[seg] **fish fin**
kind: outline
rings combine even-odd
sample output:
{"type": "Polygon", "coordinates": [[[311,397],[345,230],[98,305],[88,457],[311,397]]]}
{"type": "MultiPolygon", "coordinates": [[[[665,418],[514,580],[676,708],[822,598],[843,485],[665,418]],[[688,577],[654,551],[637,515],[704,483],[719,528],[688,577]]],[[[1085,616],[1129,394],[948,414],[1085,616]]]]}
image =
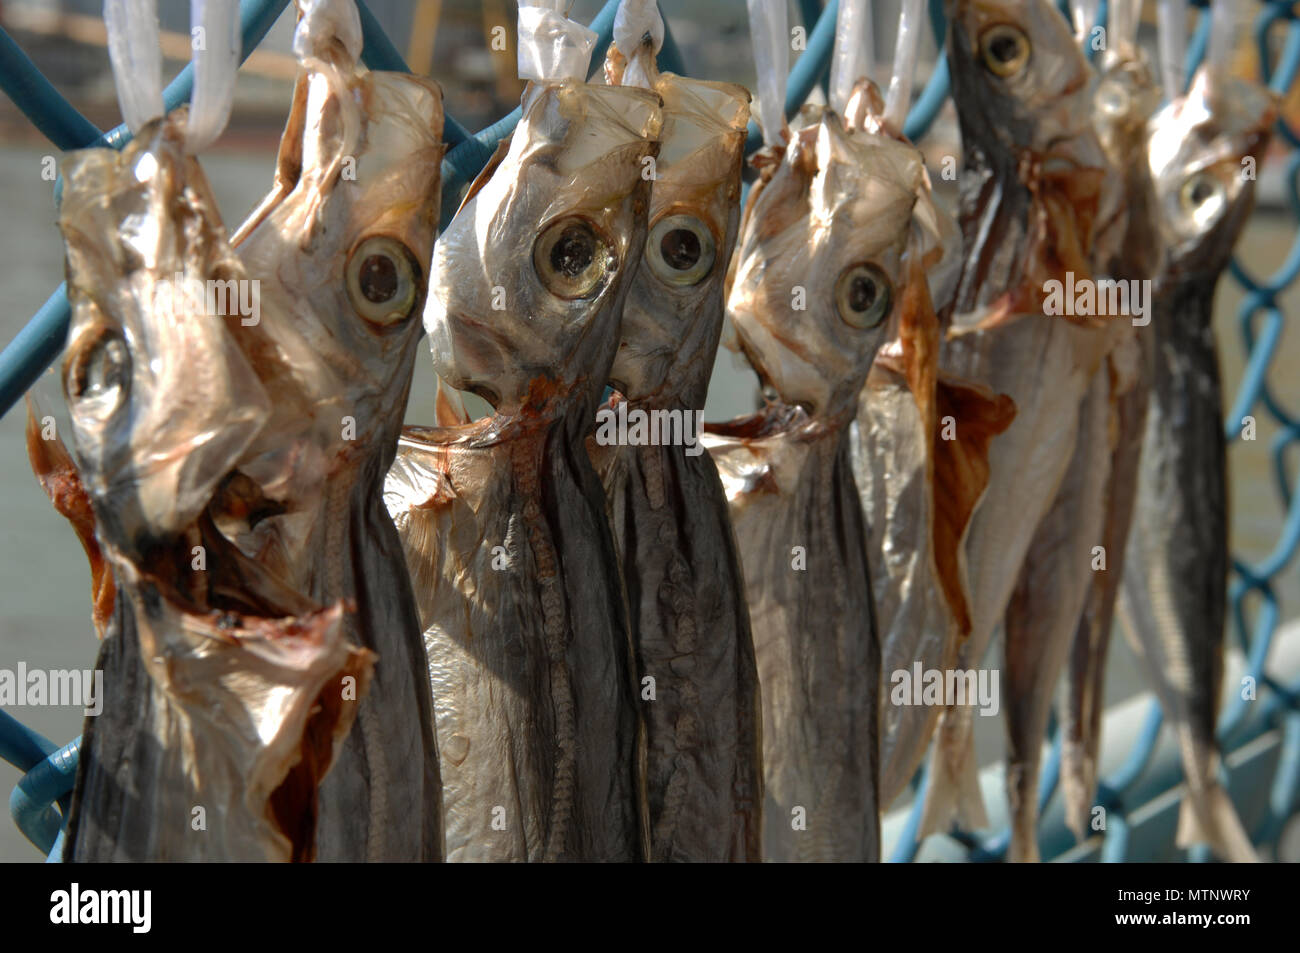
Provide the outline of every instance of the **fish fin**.
{"type": "Polygon", "coordinates": [[[300,70],[296,80],[290,110],[285,129],[281,137],[272,189],[230,238],[231,247],[237,247],[292,192],[301,178],[303,166],[303,136],[305,128],[309,82],[309,73],[300,70]]]}
{"type": "Polygon", "coordinates": [[[89,561],[92,589],[92,619],[98,638],[102,639],[113,613],[116,589],[114,581],[95,534],[95,520],[89,496],[83,484],[74,460],[57,434],[48,439],[44,439],[33,399],[28,395],[26,404],[27,410],[26,441],[29,460],[37,479],[57,511],[68,520],[81,543],[89,561]]]}
{"type": "Polygon", "coordinates": [[[1261,861],[1227,793],[1219,783],[1214,782],[1195,800],[1190,790],[1185,794],[1180,807],[1175,844],[1182,849],[1196,844],[1207,843],[1215,853],[1227,861],[1235,863],[1251,863],[1261,861]],[[1202,809],[1197,809],[1197,799],[1202,809]]]}
{"type": "Polygon", "coordinates": [[[508,135],[498,142],[496,149],[483,168],[470,184],[457,211],[457,215],[487,183],[506,157],[512,140],[512,135],[508,135]]]}
{"type": "Polygon", "coordinates": [[[981,385],[941,375],[935,384],[935,406],[932,425],[935,429],[933,444],[934,475],[932,483],[934,556],[939,582],[957,625],[959,637],[966,638],[973,622],[966,587],[964,543],[971,519],[987,487],[989,475],[989,450],[993,439],[1009,427],[1016,413],[1015,402],[1008,395],[994,393],[981,385]]]}

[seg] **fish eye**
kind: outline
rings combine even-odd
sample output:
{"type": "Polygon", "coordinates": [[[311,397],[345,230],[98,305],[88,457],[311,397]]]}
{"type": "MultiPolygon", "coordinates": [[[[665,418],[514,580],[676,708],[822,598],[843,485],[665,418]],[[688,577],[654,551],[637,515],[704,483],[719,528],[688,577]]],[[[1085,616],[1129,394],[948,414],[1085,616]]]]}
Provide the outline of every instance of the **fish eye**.
{"type": "Polygon", "coordinates": [[[1024,69],[1030,57],[1030,44],[1027,36],[1018,28],[1008,24],[1001,24],[990,27],[980,37],[979,43],[981,55],[985,66],[996,75],[1003,78],[1009,78],[1024,69]]]}
{"type": "Polygon", "coordinates": [[[881,269],[869,263],[861,263],[850,266],[843,271],[836,285],[835,296],[836,309],[843,321],[855,328],[865,330],[879,326],[890,313],[892,302],[892,287],[889,279],[881,269]]]}
{"type": "Polygon", "coordinates": [[[1190,209],[1196,209],[1201,207],[1221,192],[1221,184],[1211,175],[1203,173],[1190,178],[1183,186],[1181,197],[1184,205],[1190,209]]]}
{"type": "Polygon", "coordinates": [[[351,252],[346,268],[346,285],[351,304],[358,314],[368,322],[383,327],[392,326],[408,318],[414,311],[419,298],[420,268],[414,256],[403,243],[385,236],[375,236],[364,240],[351,252]]]}
{"type": "Polygon", "coordinates": [[[610,244],[591,223],[581,217],[571,216],[554,221],[544,229],[536,240],[533,250],[533,264],[538,275],[548,290],[557,297],[571,299],[591,297],[602,287],[605,278],[612,272],[615,262],[610,244]]]}
{"type": "Polygon", "coordinates": [[[1210,172],[1204,171],[1190,177],[1183,183],[1179,195],[1179,201],[1185,213],[1192,217],[1198,227],[1208,223],[1220,210],[1225,200],[1224,184],[1210,172]]]}
{"type": "Polygon", "coordinates": [[[661,217],[652,227],[647,242],[647,259],[652,272],[665,283],[685,287],[697,285],[712,272],[716,254],[716,243],[710,230],[696,217],[684,214],[672,214],[661,217]]]}
{"type": "Polygon", "coordinates": [[[88,343],[71,353],[65,376],[65,389],[69,398],[84,405],[93,412],[107,416],[124,402],[130,385],[131,361],[126,343],[119,333],[113,330],[105,330],[88,343]]]}

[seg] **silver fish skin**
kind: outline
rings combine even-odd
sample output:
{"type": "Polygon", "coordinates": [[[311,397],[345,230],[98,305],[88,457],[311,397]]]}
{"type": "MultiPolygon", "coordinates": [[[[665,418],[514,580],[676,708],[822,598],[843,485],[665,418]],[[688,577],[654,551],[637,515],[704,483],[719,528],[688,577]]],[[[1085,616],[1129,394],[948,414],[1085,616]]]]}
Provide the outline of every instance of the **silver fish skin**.
{"type": "Polygon", "coordinates": [[[1261,158],[1277,113],[1273,94],[1251,83],[1201,69],[1186,96],[1165,106],[1150,122],[1148,154],[1166,255],[1156,282],[1156,308],[1150,328],[1154,361],[1149,406],[1139,468],[1137,512],[1130,532],[1120,608],[1121,629],[1132,642],[1178,741],[1187,783],[1178,829],[1179,846],[1207,842],[1220,857],[1236,862],[1257,860],[1251,842],[1217,776],[1219,764],[1215,727],[1222,680],[1228,558],[1228,529],[1225,440],[1218,358],[1211,322],[1215,287],[1254,203],[1254,180],[1243,175],[1245,157],[1261,158]]]}
{"type": "MultiPolygon", "coordinates": [[[[960,220],[965,240],[965,260],[957,291],[954,321],[940,361],[944,371],[983,385],[1015,402],[1016,416],[990,447],[988,488],[971,522],[966,544],[972,616],[971,631],[959,650],[958,669],[977,669],[1003,616],[1037,529],[1050,510],[1073,457],[1081,403],[1099,366],[1114,342],[1113,323],[1102,317],[1077,320],[1044,314],[1049,282],[1072,274],[1090,280],[1097,262],[1105,260],[1122,224],[1118,191],[1090,120],[1093,75],[1064,18],[1047,0],[949,0],[948,54],[965,155],[960,220]]],[[[969,829],[986,826],[973,752],[972,707],[950,705],[941,718],[920,832],[943,832],[954,818],[969,829]]]]}
{"type": "Polygon", "coordinates": [[[475,423],[407,429],[385,487],[385,499],[398,529],[421,610],[442,760],[447,856],[452,861],[633,861],[645,859],[644,796],[637,785],[638,724],[624,594],[600,483],[584,445],[619,341],[619,316],[644,245],[650,184],[643,160],[657,154],[661,115],[659,96],[646,90],[567,83],[532,83],[524,93],[523,117],[435,246],[426,316],[436,372],[448,385],[487,396],[496,413],[475,423]]]}
{"type": "Polygon", "coordinates": [[[39,472],[61,459],[64,481],[77,481],[91,506],[97,541],[114,575],[117,593],[97,665],[104,673],[107,697],[101,715],[87,718],[63,859],[73,861],[288,861],[314,858],[318,788],[355,716],[357,702],[340,697],[333,685],[350,676],[363,696],[373,658],[344,638],[342,603],[326,608],[261,572],[216,530],[209,510],[222,482],[270,417],[269,400],[219,315],[208,312],[206,282],[243,279],[201,168],[183,150],[186,110],[148,124],[121,153],[106,149],[76,153],[67,161],[60,224],[67,245],[67,276],[72,318],[63,376],[80,472],[59,446],[32,455],[39,472]]]}
{"type": "Polygon", "coordinates": [[[650,73],[664,104],[664,124],[649,208],[649,238],[623,308],[621,338],[609,377],[617,393],[605,407],[612,416],[619,401],[634,421],[646,413],[654,444],[618,443],[614,415],[587,445],[601,479],[627,591],[636,680],[654,679],[655,697],[640,696],[647,737],[646,782],[650,829],[650,858],[657,862],[760,861],[761,787],[758,680],[740,562],[720,478],[694,427],[701,416],[724,317],[724,278],[736,239],[749,93],[742,87],[650,73]],[[660,433],[656,412],[681,418],[682,429],[660,433]]]}
{"type": "MultiPolygon", "coordinates": [[[[1150,333],[1131,324],[1118,326],[1122,336],[1098,373],[1105,376],[1109,394],[1110,442],[1110,475],[1105,491],[1105,523],[1100,541],[1106,560],[1105,569],[1095,570],[1069,656],[1062,720],[1061,784],[1066,823],[1081,841],[1090,834],[1096,786],[1107,656],[1115,604],[1123,574],[1127,539],[1136,500],[1137,476],[1151,371],[1150,333]]],[[[1157,227],[1154,188],[1146,159],[1147,122],[1159,104],[1160,92],[1154,73],[1138,46],[1120,43],[1101,56],[1101,74],[1094,100],[1094,121],[1104,150],[1114,167],[1122,173],[1125,198],[1125,228],[1118,252],[1101,270],[1109,277],[1124,281],[1153,280],[1160,263],[1160,239],[1157,227]]],[[[1130,16],[1136,13],[1134,0],[1128,0],[1130,16]]]]}
{"type": "Polygon", "coordinates": [[[749,197],[729,281],[727,308],[742,348],[760,379],[776,396],[759,415],[705,428],[729,501],[741,555],[762,696],[762,749],[764,780],[763,858],[767,861],[875,861],[879,859],[878,734],[880,659],[865,528],[851,465],[849,432],[861,390],[877,349],[888,337],[889,319],[903,285],[902,261],[923,169],[915,150],[897,141],[846,128],[842,118],[826,110],[792,136],[785,150],[760,153],[762,178],[749,197]]]}
{"type": "Polygon", "coordinates": [[[394,458],[406,406],[428,284],[427,269],[439,216],[443,113],[441,90],[434,82],[406,74],[367,71],[358,64],[360,28],[350,3],[351,20],[331,20],[329,4],[308,5],[294,41],[301,68],[279,155],[274,188],[235,235],[235,249],[251,277],[259,279],[263,317],[256,325],[233,327],[272,400],[273,417],[241,461],[238,473],[257,489],[221,522],[246,552],[321,601],[350,600],[358,609],[345,620],[349,637],[378,655],[374,679],[337,766],[323,787],[319,829],[321,861],[436,861],[443,858],[441,786],[422,631],[399,540],[382,501],[383,478],[394,458]]]}

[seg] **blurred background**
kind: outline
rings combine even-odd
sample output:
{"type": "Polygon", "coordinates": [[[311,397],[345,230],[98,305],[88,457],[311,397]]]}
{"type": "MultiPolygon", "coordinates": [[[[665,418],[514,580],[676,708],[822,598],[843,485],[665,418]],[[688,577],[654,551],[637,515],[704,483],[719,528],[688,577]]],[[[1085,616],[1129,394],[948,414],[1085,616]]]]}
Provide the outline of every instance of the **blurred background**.
{"type": "MultiPolygon", "coordinates": [[[[82,550],[65,521],[55,513],[31,473],[24,450],[22,406],[0,419],[0,668],[90,668],[98,648],[89,620],[89,574],[82,550]]],[[[516,75],[514,0],[370,0],[367,4],[414,72],[435,78],[444,90],[446,111],[475,131],[515,108],[523,87],[516,75]],[[488,45],[494,26],[504,26],[510,49],[493,52],[488,45]]],[[[12,339],[63,278],[63,247],[55,222],[54,183],[41,177],[42,159],[61,156],[5,98],[0,101],[0,346],[12,339]]],[[[201,159],[232,231],[269,189],[296,68],[290,49],[295,15],[291,4],[241,70],[229,128],[201,159]]],[[[0,0],[0,23],[62,93],[99,128],[107,130],[121,121],[105,44],[101,0],[0,0]]],[[[745,0],[660,0],[691,75],[756,87],[745,0]]],[[[1230,454],[1234,553],[1256,561],[1272,550],[1285,512],[1277,496],[1268,448],[1277,428],[1261,416],[1257,441],[1236,443],[1230,454]]],[[[1296,222],[1285,206],[1282,151],[1277,145],[1260,169],[1258,209],[1238,248],[1238,257],[1254,275],[1266,275],[1283,264],[1295,235],[1296,222]]],[[[759,400],[753,376],[733,354],[721,351],[710,390],[705,419],[720,420],[751,411],[759,400]]],[[[1237,316],[1243,293],[1227,276],[1217,289],[1216,316],[1227,396],[1236,393],[1246,352],[1237,316]]],[[[167,81],[190,60],[189,0],[159,0],[167,81]]],[[[1286,407],[1300,406],[1300,333],[1287,326],[1271,371],[1272,394],[1286,407]]],[[[951,102],[922,142],[939,195],[952,207],[951,185],[937,175],[941,157],[961,153],[951,102]]],[[[57,743],[66,743],[82,731],[79,708],[10,708],[10,713],[57,743]]],[[[898,12],[898,0],[875,0],[876,81],[888,83],[898,12]]],[[[1108,704],[1127,699],[1145,688],[1123,639],[1113,639],[1108,704]]],[[[434,378],[427,360],[419,358],[406,420],[411,423],[431,423],[434,378]]],[[[6,817],[0,818],[0,861],[43,860],[6,817]]],[[[1259,75],[1248,24],[1259,4],[1242,3],[1236,67],[1245,76],[1259,75]]],[[[998,762],[1003,750],[1001,719],[977,719],[980,763],[998,762]]],[[[1300,573],[1292,564],[1275,580],[1284,620],[1300,607],[1300,573]]],[[[33,390],[43,407],[56,412],[64,405],[56,369],[45,374],[33,390]]],[[[926,26],[915,85],[918,93],[933,70],[937,50],[926,26]]],[[[1154,4],[1148,4],[1140,38],[1155,63],[1154,4]]],[[[603,5],[601,0],[574,0],[570,17],[588,23],[603,5]]],[[[790,24],[797,27],[820,2],[790,2],[790,24]]],[[[19,774],[0,761],[0,792],[7,796],[19,774]]],[[[1300,292],[1292,288],[1278,302],[1288,314],[1300,310],[1300,292]]],[[[1283,107],[1293,119],[1300,118],[1300,95],[1293,88],[1283,107]]],[[[1001,646],[993,645],[988,666],[996,668],[1001,646]]]]}

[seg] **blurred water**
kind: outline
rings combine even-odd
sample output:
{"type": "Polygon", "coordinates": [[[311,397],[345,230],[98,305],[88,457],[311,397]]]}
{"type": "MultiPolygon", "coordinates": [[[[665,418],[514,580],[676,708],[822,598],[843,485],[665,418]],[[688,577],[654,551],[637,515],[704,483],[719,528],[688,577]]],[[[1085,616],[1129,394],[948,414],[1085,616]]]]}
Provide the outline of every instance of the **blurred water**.
{"type": "MultiPolygon", "coordinates": [[[[21,659],[31,668],[92,667],[98,646],[89,622],[89,575],[84,554],[62,517],[56,514],[30,473],[23,442],[24,415],[20,406],[0,421],[0,667],[13,668],[21,659]]],[[[0,259],[4,264],[4,296],[0,314],[0,343],[8,343],[62,278],[62,247],[53,215],[52,184],[40,178],[42,150],[0,145],[0,207],[5,210],[5,225],[0,230],[0,259]]],[[[1276,429],[1261,418],[1257,442],[1235,446],[1231,455],[1234,545],[1237,552],[1255,561],[1270,551],[1283,513],[1274,490],[1267,447],[1276,429]]],[[[233,227],[261,198],[272,179],[273,154],[205,155],[204,163],[228,225],[233,227]]],[[[1240,252],[1258,274],[1279,266],[1294,234],[1294,224],[1282,216],[1260,212],[1249,227],[1240,252]]],[[[725,351],[719,357],[706,411],[709,420],[723,419],[753,408],[756,387],[725,351]]],[[[1241,296],[1233,281],[1224,280],[1219,293],[1217,314],[1228,393],[1234,392],[1244,364],[1244,350],[1234,315],[1241,296]]],[[[57,743],[69,741],[82,730],[78,709],[26,708],[10,712],[57,743]]],[[[1300,380],[1285,370],[1296,366],[1298,337],[1287,329],[1271,376],[1277,398],[1287,407],[1300,405],[1300,380]]],[[[1130,654],[1117,637],[1108,694],[1114,699],[1125,698],[1141,688],[1130,654]]],[[[434,378],[422,350],[407,416],[409,422],[430,421],[434,378]]],[[[37,854],[5,816],[0,819],[0,860],[38,860],[37,854]]],[[[1000,756],[1001,719],[978,719],[978,744],[982,763],[1000,756]]],[[[1284,618],[1299,605],[1296,566],[1290,566],[1278,581],[1284,618]]],[[[58,377],[51,371],[35,387],[45,406],[54,409],[62,404],[58,377]]],[[[18,777],[15,770],[0,762],[0,792],[8,793],[18,777]]],[[[1283,297],[1283,305],[1293,314],[1300,305],[1300,291],[1283,297]]]]}

